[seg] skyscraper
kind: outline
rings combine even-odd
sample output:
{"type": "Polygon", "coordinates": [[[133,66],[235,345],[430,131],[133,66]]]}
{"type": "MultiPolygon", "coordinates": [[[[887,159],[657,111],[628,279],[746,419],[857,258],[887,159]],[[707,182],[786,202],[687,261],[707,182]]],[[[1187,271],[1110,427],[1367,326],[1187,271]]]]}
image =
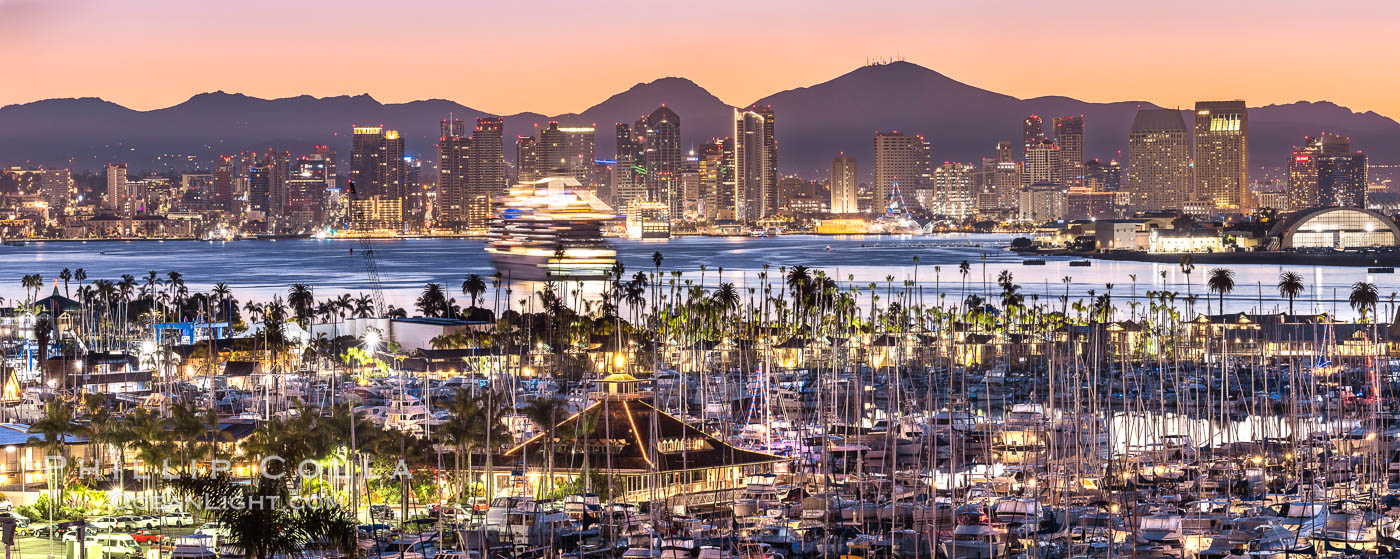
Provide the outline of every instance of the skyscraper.
{"type": "Polygon", "coordinates": [[[1306,137],[1303,146],[1294,148],[1289,161],[1289,186],[1288,193],[1289,205],[1296,209],[1321,206],[1365,207],[1367,203],[1367,172],[1365,155],[1359,152],[1352,152],[1349,138],[1335,134],[1323,133],[1318,138],[1306,137]]]}
{"type": "Polygon", "coordinates": [[[890,133],[876,132],[874,138],[875,177],[874,200],[872,207],[878,210],[887,208],[891,202],[890,198],[897,184],[903,196],[910,197],[929,176],[930,156],[930,145],[921,135],[907,136],[896,131],[890,133]]]}
{"type": "Polygon", "coordinates": [[[119,214],[125,215],[127,204],[127,168],[126,164],[111,163],[106,166],[106,199],[108,208],[119,214]]]}
{"type": "Polygon", "coordinates": [[[1084,173],[1083,168],[1084,116],[1059,117],[1054,119],[1055,142],[1059,149],[1057,172],[1060,183],[1072,188],[1082,186],[1084,173]]]}
{"type": "Polygon", "coordinates": [[[946,162],[933,171],[933,198],[930,210],[935,214],[958,219],[963,219],[972,215],[976,210],[972,188],[972,177],[975,165],[952,162],[946,162]]]}
{"type": "Polygon", "coordinates": [[[858,169],[856,159],[843,153],[832,159],[830,182],[831,204],[831,213],[836,214],[858,213],[857,195],[858,175],[858,169]]]}
{"type": "Polygon", "coordinates": [[[355,126],[353,130],[350,177],[354,185],[349,201],[351,227],[359,231],[402,231],[404,223],[403,203],[406,175],[403,139],[396,130],[387,130],[380,126],[355,126]]]}
{"type": "Polygon", "coordinates": [[[1037,115],[1033,114],[1026,117],[1023,122],[1023,154],[1027,154],[1034,145],[1045,139],[1044,127],[1042,119],[1037,115]]]}
{"type": "Polygon", "coordinates": [[[541,176],[570,176],[576,178],[582,185],[590,185],[595,157],[595,129],[591,127],[561,127],[558,122],[550,121],[544,129],[540,130],[538,143],[539,169],[541,176]]]}
{"type": "Polygon", "coordinates": [[[1197,102],[1193,128],[1194,143],[1193,160],[1194,169],[1193,196],[1196,201],[1211,203],[1218,208],[1240,208],[1246,204],[1248,184],[1248,129],[1247,110],[1243,100],[1228,101],[1197,102]]]}
{"type": "Polygon", "coordinates": [[[1059,175],[1061,151],[1059,145],[1048,139],[1042,139],[1029,147],[1026,156],[1023,178],[1024,185],[1041,183],[1063,184],[1059,175]]]}
{"type": "Polygon", "coordinates": [[[647,195],[645,176],[645,153],[638,135],[638,131],[634,131],[627,123],[617,123],[615,127],[616,133],[616,163],[613,167],[611,198],[615,207],[624,208],[633,200],[645,200],[647,195]]]}
{"type": "Polygon", "coordinates": [[[467,169],[470,156],[470,144],[462,119],[443,119],[440,124],[440,138],[438,144],[438,181],[435,214],[435,220],[438,224],[455,227],[464,225],[466,221],[465,204],[467,197],[467,169]]]}
{"type": "Polygon", "coordinates": [[[644,153],[646,174],[645,179],[650,201],[667,203],[672,215],[680,215],[679,177],[681,172],[682,156],[680,127],[681,121],[677,114],[669,108],[663,105],[638,121],[633,135],[641,135],[640,142],[644,153]]]}
{"type": "Polygon", "coordinates": [[[506,179],[503,142],[503,120],[499,117],[481,117],[476,120],[476,125],[470,138],[469,157],[466,167],[467,176],[463,208],[465,224],[470,228],[476,230],[485,230],[491,217],[493,199],[506,191],[506,179]]]}
{"type": "Polygon", "coordinates": [[[1190,147],[1187,130],[1180,111],[1168,109],[1140,109],[1135,117],[1129,136],[1128,167],[1123,186],[1129,191],[1131,209],[1136,210],[1179,210],[1184,207],[1191,185],[1190,147]]]}
{"type": "Polygon", "coordinates": [[[738,216],[749,223],[774,215],[778,209],[777,174],[777,152],[773,112],[771,106],[754,106],[744,110],[734,110],[734,170],[738,200],[738,216]]]}
{"type": "Polygon", "coordinates": [[[283,219],[288,230],[299,230],[308,225],[318,222],[322,216],[330,166],[329,162],[321,153],[313,153],[297,159],[291,166],[291,171],[286,183],[286,204],[283,219]]]}
{"type": "Polygon", "coordinates": [[[69,204],[70,193],[73,187],[73,181],[71,171],[65,168],[45,169],[41,171],[40,193],[49,207],[51,217],[63,213],[63,209],[69,204]]]}
{"type": "Polygon", "coordinates": [[[518,136],[515,147],[516,153],[517,182],[522,183],[532,182],[541,177],[540,171],[539,144],[534,136],[518,136]]]}
{"type": "Polygon", "coordinates": [[[700,191],[702,209],[701,213],[707,221],[734,220],[736,204],[734,171],[733,166],[733,141],[726,138],[715,138],[701,145],[697,157],[698,172],[700,181],[700,191]]]}

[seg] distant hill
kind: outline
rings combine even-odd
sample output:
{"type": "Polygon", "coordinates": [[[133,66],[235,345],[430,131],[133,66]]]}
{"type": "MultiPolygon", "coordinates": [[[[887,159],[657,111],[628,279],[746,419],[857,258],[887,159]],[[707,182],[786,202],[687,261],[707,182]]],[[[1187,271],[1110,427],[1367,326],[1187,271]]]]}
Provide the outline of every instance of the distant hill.
{"type": "MultiPolygon", "coordinates": [[[[347,158],[353,124],[382,124],[403,132],[409,152],[432,161],[441,120],[451,114],[468,122],[488,112],[441,99],[384,104],[367,95],[264,99],[222,92],[199,94],[176,106],[140,112],[96,98],[54,99],[0,108],[0,164],[45,163],[92,169],[111,161],[126,161],[136,168],[184,168],[207,164],[216,154],[275,147],[304,152],[312,144],[329,143],[347,158]]],[[[824,174],[832,156],[843,150],[859,158],[863,175],[871,170],[872,134],[879,129],[922,134],[932,142],[935,161],[973,161],[990,154],[998,140],[1019,141],[1023,116],[1041,114],[1049,129],[1054,116],[1085,115],[1087,157],[1114,157],[1125,148],[1128,129],[1138,107],[1155,107],[1140,101],[1093,103],[1055,96],[1022,99],[971,86],[910,62],[862,67],[825,82],[775,93],[756,101],[774,106],[777,118],[781,172],[815,176],[824,174]]],[[[614,123],[630,123],[664,103],[680,114],[685,145],[694,146],[713,136],[730,136],[732,107],[692,81],[677,76],[637,84],[577,114],[552,115],[525,113],[505,116],[506,158],[514,159],[513,140],[552,119],[568,125],[596,125],[599,157],[614,154],[614,123]]],[[[1278,165],[1302,138],[1324,130],[1352,136],[1354,147],[1368,151],[1377,162],[1400,160],[1400,123],[1371,111],[1361,113],[1327,102],[1301,102],[1250,109],[1251,157],[1256,167],[1278,165]]]]}

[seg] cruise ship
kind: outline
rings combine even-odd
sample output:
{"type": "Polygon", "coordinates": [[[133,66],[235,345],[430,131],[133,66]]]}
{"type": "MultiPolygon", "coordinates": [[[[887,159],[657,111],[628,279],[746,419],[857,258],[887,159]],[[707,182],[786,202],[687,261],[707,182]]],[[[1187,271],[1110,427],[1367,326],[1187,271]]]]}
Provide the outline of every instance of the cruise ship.
{"type": "Polygon", "coordinates": [[[491,225],[491,240],[485,248],[501,277],[517,281],[576,280],[605,279],[616,260],[616,252],[603,238],[602,229],[608,222],[618,219],[615,211],[572,177],[552,177],[514,186],[501,202],[491,225]]]}

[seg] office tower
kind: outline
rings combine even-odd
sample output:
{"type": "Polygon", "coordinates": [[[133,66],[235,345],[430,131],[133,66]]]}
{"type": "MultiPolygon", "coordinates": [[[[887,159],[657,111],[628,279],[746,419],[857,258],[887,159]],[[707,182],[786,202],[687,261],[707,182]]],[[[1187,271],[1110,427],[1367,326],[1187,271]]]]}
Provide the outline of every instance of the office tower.
{"type": "Polygon", "coordinates": [[[876,132],[874,136],[875,180],[874,198],[872,207],[879,209],[881,214],[892,202],[891,197],[897,187],[905,195],[912,195],[923,183],[929,175],[930,155],[930,145],[921,135],[907,136],[896,131],[890,133],[876,132]]]}
{"type": "Polygon", "coordinates": [[[1194,171],[1193,194],[1195,201],[1211,203],[1218,208],[1240,208],[1246,204],[1248,184],[1248,128],[1247,111],[1243,100],[1229,101],[1197,102],[1194,120],[1194,149],[1192,158],[1194,171]]]}
{"type": "Polygon", "coordinates": [[[423,164],[422,160],[411,155],[404,155],[405,182],[403,205],[405,227],[410,230],[421,230],[426,226],[429,206],[429,189],[422,179],[422,172],[423,164]]]}
{"type": "Polygon", "coordinates": [[[1323,133],[1317,138],[1307,137],[1303,146],[1294,148],[1288,165],[1289,176],[1288,201],[1293,210],[1320,206],[1365,207],[1367,202],[1366,157],[1361,152],[1352,153],[1349,138],[1335,134],[1323,133]]]}
{"type": "Polygon", "coordinates": [[[465,209],[467,194],[467,170],[470,153],[470,145],[463,120],[453,118],[440,121],[440,138],[437,145],[438,153],[438,181],[435,214],[435,221],[440,225],[451,227],[462,226],[466,221],[465,209]]]}
{"type": "Polygon", "coordinates": [[[773,112],[771,106],[754,106],[744,110],[734,110],[734,170],[738,200],[737,218],[751,223],[774,215],[778,209],[777,173],[777,153],[773,112]]]}
{"type": "Polygon", "coordinates": [[[1181,210],[1186,203],[1192,179],[1188,133],[1180,111],[1168,109],[1141,109],[1136,115],[1130,131],[1128,150],[1128,168],[1122,185],[1129,191],[1131,209],[1135,211],[1156,210],[1181,210]]]}
{"type": "Polygon", "coordinates": [[[1026,154],[1023,180],[1025,185],[1040,183],[1049,183],[1060,184],[1059,167],[1061,152],[1060,148],[1053,140],[1043,139],[1031,145],[1026,154]]]}
{"type": "Polygon", "coordinates": [[[336,153],[333,149],[326,145],[314,145],[311,155],[318,157],[318,159],[325,162],[326,168],[325,178],[327,187],[332,189],[337,188],[337,174],[338,168],[336,158],[336,153]]]}
{"type": "Polygon", "coordinates": [[[538,151],[539,172],[544,176],[568,176],[576,178],[582,185],[589,185],[595,157],[595,129],[591,127],[561,127],[558,122],[551,122],[539,132],[538,151]]]}
{"type": "Polygon", "coordinates": [[[1020,193],[1020,197],[1018,207],[1020,220],[1032,223],[1042,223],[1066,219],[1068,212],[1068,192],[1064,186],[1050,182],[1037,182],[1023,188],[1020,193]]]}
{"type": "Polygon", "coordinates": [[[540,171],[539,144],[534,136],[521,136],[517,138],[515,147],[516,151],[516,160],[517,178],[516,182],[521,183],[533,182],[541,177],[540,171]]]}
{"type": "Polygon", "coordinates": [[[73,185],[72,175],[70,169],[43,169],[41,173],[40,186],[39,191],[43,199],[47,204],[50,210],[50,215],[55,216],[62,214],[64,208],[68,206],[73,185]]]}
{"type": "Polygon", "coordinates": [[[611,198],[615,207],[624,208],[634,200],[645,200],[647,195],[645,176],[645,152],[637,133],[626,123],[617,123],[615,127],[616,133],[616,152],[612,178],[611,198]]]}
{"type": "Polygon", "coordinates": [[[975,202],[977,209],[984,211],[1011,209],[1017,205],[1022,184],[1023,165],[1015,160],[1012,141],[1003,141],[996,144],[995,157],[983,157],[980,171],[974,179],[973,189],[978,193],[975,202]]]}
{"type": "Polygon", "coordinates": [[[645,180],[650,201],[667,203],[672,215],[679,215],[679,176],[682,157],[680,126],[680,119],[674,111],[663,105],[637,122],[633,135],[639,135],[645,161],[645,180]]]}
{"type": "Polygon", "coordinates": [[[995,161],[1000,162],[1014,162],[1014,156],[1012,142],[1008,141],[1002,141],[997,143],[995,150],[995,161]]]}
{"type": "Polygon", "coordinates": [[[126,164],[111,163],[106,166],[106,195],[107,207],[120,215],[128,215],[128,201],[127,168],[126,164]]]}
{"type": "Polygon", "coordinates": [[[482,230],[487,227],[493,208],[492,201],[507,190],[502,132],[503,128],[503,120],[499,117],[482,117],[477,119],[476,125],[470,138],[470,157],[466,166],[467,179],[464,204],[466,225],[473,230],[482,230]]]}
{"type": "Polygon", "coordinates": [[[1072,188],[1083,186],[1083,161],[1084,119],[1083,115],[1069,117],[1059,117],[1054,119],[1055,143],[1059,148],[1057,171],[1058,182],[1072,188]]]}
{"type": "Polygon", "coordinates": [[[935,214],[957,219],[964,219],[976,213],[972,185],[972,178],[975,169],[974,165],[954,162],[946,162],[941,166],[935,169],[933,175],[932,203],[926,207],[935,214]]]}
{"type": "Polygon", "coordinates": [[[683,200],[683,216],[693,220],[699,218],[702,204],[701,199],[701,181],[698,155],[693,149],[683,160],[680,180],[683,200]]]}
{"type": "Polygon", "coordinates": [[[361,232],[380,231],[402,231],[404,223],[403,204],[406,174],[403,139],[396,130],[387,130],[379,126],[355,126],[354,130],[350,167],[350,180],[355,184],[349,200],[351,227],[361,232]]]}
{"type": "Polygon", "coordinates": [[[733,157],[732,140],[725,138],[715,138],[701,145],[697,155],[697,161],[702,203],[701,213],[707,221],[734,220],[737,201],[735,197],[735,182],[732,164],[733,157]]]}
{"type": "Polygon", "coordinates": [[[288,196],[287,183],[290,175],[291,157],[289,152],[282,150],[271,150],[264,161],[268,171],[267,210],[269,214],[267,224],[270,231],[275,232],[281,232],[282,227],[285,223],[288,196]]]}
{"type": "Polygon", "coordinates": [[[223,155],[218,158],[213,175],[213,190],[210,204],[212,209],[233,212],[234,190],[236,179],[233,156],[223,155]]]}
{"type": "Polygon", "coordinates": [[[271,170],[265,162],[249,167],[249,184],[248,211],[262,214],[265,224],[267,220],[269,192],[271,188],[271,170]]]}
{"type": "Polygon", "coordinates": [[[858,213],[857,198],[858,176],[858,166],[854,157],[848,156],[843,153],[833,158],[830,177],[831,213],[836,214],[858,213]]]}
{"type": "Polygon", "coordinates": [[[1033,146],[1039,143],[1046,138],[1044,131],[1042,118],[1033,114],[1026,117],[1023,122],[1023,154],[1027,154],[1033,146]]]}

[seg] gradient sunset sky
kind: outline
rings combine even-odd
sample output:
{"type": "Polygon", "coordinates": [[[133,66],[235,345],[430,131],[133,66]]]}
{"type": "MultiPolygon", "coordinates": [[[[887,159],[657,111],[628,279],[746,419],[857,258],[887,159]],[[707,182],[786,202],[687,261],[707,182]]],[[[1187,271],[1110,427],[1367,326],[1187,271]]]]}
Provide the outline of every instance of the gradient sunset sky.
{"type": "Polygon", "coordinates": [[[688,77],[730,104],[742,105],[775,91],[818,83],[862,65],[868,59],[900,56],[969,84],[1019,97],[1064,95],[1090,101],[1145,100],[1165,106],[1188,106],[1200,99],[1244,98],[1252,106],[1305,100],[1327,100],[1400,119],[1400,2],[1388,1],[1021,1],[765,1],[351,0],[308,2],[296,0],[0,0],[0,106],[55,97],[97,96],[137,109],[164,108],[203,91],[223,90],[264,97],[369,93],[385,103],[442,97],[497,114],[578,112],[636,83],[670,75],[688,77]]]}

